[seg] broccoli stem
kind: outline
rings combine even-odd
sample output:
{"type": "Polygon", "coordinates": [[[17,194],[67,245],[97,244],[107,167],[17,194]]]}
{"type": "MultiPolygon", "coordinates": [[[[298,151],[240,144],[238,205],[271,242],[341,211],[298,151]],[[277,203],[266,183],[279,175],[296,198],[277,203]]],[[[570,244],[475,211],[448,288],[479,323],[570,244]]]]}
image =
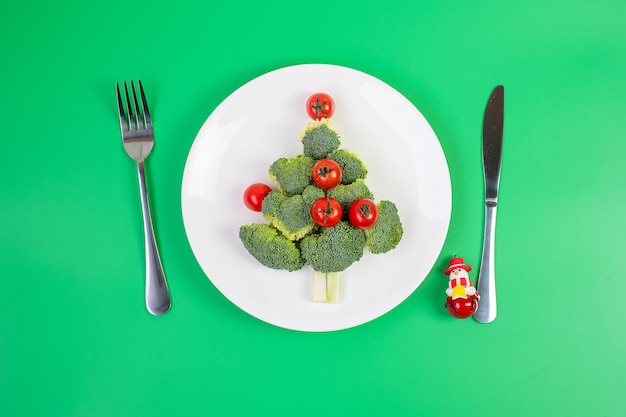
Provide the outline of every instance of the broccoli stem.
{"type": "Polygon", "coordinates": [[[339,301],[339,292],[340,272],[335,272],[325,273],[314,271],[313,280],[313,301],[318,302],[335,303],[339,301]]]}

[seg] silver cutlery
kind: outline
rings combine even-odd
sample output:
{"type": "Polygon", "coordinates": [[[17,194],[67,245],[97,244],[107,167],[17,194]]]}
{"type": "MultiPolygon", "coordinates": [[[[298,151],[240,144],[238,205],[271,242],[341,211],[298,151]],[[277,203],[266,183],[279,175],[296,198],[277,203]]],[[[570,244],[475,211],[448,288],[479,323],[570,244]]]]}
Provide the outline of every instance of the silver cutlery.
{"type": "Polygon", "coordinates": [[[141,81],[137,80],[142,104],[140,108],[134,84],[131,80],[132,102],[127,85],[124,81],[125,102],[128,110],[126,114],[124,107],[124,101],[120,92],[120,86],[116,82],[116,90],[119,109],[120,123],[124,148],[128,155],[137,163],[144,224],[146,263],[146,306],[149,312],[154,315],[160,315],[168,311],[171,305],[170,294],[164,273],[154,233],[147,192],[144,168],[145,160],[153,149],[154,143],[153,127],[147,103],[141,81]]]}
{"type": "Polygon", "coordinates": [[[504,106],[504,87],[500,84],[492,92],[486,107],[483,124],[483,163],[485,182],[485,226],[482,256],[477,289],[480,299],[477,310],[473,316],[479,323],[490,323],[495,319],[497,312],[495,277],[495,238],[497,205],[501,167],[503,132],[504,106]]]}

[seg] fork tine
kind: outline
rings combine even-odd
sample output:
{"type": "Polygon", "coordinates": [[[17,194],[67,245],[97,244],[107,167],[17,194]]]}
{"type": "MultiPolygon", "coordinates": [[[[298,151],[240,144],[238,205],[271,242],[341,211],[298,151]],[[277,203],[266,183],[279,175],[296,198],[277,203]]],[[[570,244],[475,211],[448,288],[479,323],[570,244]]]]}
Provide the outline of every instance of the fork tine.
{"type": "Polygon", "coordinates": [[[140,80],[138,80],[139,88],[142,101],[144,117],[144,119],[147,128],[152,126],[151,118],[147,102],[142,85],[140,80]]]}
{"type": "Polygon", "coordinates": [[[130,128],[131,130],[137,128],[137,121],[136,117],[133,113],[133,109],[131,103],[129,93],[126,82],[124,82],[124,86],[126,98],[126,102],[128,110],[128,117],[130,128]],[[134,121],[134,126],[133,123],[133,119],[134,121]]]}
{"type": "Polygon", "coordinates": [[[136,93],[134,83],[135,82],[131,81],[131,86],[135,107],[135,119],[136,127],[137,129],[141,129],[145,128],[145,120],[143,116],[142,115],[136,93]],[[141,125],[139,124],[140,122],[141,120],[141,125]]]}
{"type": "Polygon", "coordinates": [[[118,108],[120,120],[121,127],[123,131],[127,131],[128,129],[128,121],[125,114],[124,109],[121,93],[120,92],[119,83],[116,83],[116,89],[118,104],[118,108]]]}

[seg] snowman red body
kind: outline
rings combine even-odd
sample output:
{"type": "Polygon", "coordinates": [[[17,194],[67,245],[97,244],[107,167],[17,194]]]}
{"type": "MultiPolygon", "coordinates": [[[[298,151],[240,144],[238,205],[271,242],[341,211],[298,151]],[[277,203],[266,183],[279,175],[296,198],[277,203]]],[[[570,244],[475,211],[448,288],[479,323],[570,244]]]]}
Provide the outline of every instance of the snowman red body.
{"type": "Polygon", "coordinates": [[[450,265],[443,273],[449,276],[448,288],[446,289],[447,299],[445,305],[452,316],[459,318],[467,318],[474,314],[478,305],[479,296],[468,273],[473,269],[470,265],[465,264],[464,259],[459,257],[455,257],[450,260],[450,265]]]}

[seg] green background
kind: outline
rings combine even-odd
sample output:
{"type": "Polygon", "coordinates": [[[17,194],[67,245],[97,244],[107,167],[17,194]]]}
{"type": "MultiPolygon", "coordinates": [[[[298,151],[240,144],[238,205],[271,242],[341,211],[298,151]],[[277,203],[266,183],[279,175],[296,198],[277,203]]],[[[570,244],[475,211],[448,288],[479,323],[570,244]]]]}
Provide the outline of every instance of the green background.
{"type": "Polygon", "coordinates": [[[570,1],[338,1],[334,3],[281,1],[107,1],[3,2],[0,15],[0,397],[0,416],[511,416],[623,416],[626,331],[623,297],[626,232],[626,3],[618,0],[570,1]],[[299,63],[331,63],[358,69],[384,80],[411,100],[429,120],[447,156],[452,181],[453,207],[450,229],[443,251],[426,280],[403,304],[375,321],[351,329],[328,333],[303,333],[273,327],[246,314],[221,295],[201,271],[187,243],[181,216],[180,195],[184,164],[195,134],[214,108],[240,85],[270,70],[299,63]],[[497,235],[498,317],[491,325],[451,318],[443,308],[447,280],[442,271],[455,253],[479,270],[484,223],[481,154],[482,115],[490,90],[500,82],[506,89],[505,134],[497,235]],[[160,317],[150,316],[144,306],[143,236],[135,166],[122,149],[115,103],[114,83],[139,78],[145,83],[158,141],[147,167],[155,227],[174,302],[170,313],[160,317]]]}

